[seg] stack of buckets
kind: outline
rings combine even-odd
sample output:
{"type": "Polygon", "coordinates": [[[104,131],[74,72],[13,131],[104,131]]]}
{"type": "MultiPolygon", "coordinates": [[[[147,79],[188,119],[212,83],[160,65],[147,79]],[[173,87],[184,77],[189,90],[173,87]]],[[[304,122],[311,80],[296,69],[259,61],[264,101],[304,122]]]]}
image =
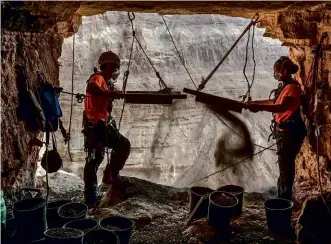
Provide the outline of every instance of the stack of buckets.
{"type": "MultiPolygon", "coordinates": [[[[230,222],[232,217],[239,217],[242,213],[244,188],[236,185],[226,185],[219,188],[215,191],[209,188],[203,187],[192,187],[190,190],[190,213],[191,213],[202,196],[203,199],[194,216],[195,219],[199,219],[207,217],[208,221],[208,224],[219,230],[223,233],[228,233],[230,229],[230,222]],[[225,197],[229,200],[227,204],[223,204],[218,201],[216,201],[219,196],[225,197]]],[[[270,199],[265,202],[265,208],[269,232],[280,235],[287,235],[291,229],[291,219],[293,203],[289,200],[276,198],[278,199],[270,199]]]]}
{"type": "Polygon", "coordinates": [[[99,222],[95,220],[87,218],[88,207],[85,204],[73,202],[69,200],[62,200],[50,202],[47,205],[45,199],[40,197],[35,197],[19,201],[14,204],[13,212],[14,219],[9,220],[5,230],[2,234],[6,233],[9,238],[5,243],[18,244],[36,243],[55,244],[78,244],[93,243],[128,244],[131,236],[134,225],[133,221],[124,217],[115,216],[103,218],[99,222]],[[74,209],[74,215],[71,210],[74,209]]]}

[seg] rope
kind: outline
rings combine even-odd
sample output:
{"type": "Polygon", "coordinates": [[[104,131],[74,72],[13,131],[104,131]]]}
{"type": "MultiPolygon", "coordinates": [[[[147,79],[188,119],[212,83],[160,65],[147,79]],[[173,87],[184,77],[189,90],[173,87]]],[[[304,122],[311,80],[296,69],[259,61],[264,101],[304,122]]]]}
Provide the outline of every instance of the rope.
{"type": "Polygon", "coordinates": [[[245,79],[247,83],[247,91],[245,95],[241,97],[243,97],[243,102],[245,102],[245,100],[248,94],[248,99],[249,101],[250,93],[250,81],[249,83],[248,78],[245,71],[246,71],[246,68],[248,60],[248,47],[250,39],[250,30],[249,28],[248,35],[245,51],[246,53],[245,58],[245,62],[243,70],[243,73],[245,77],[245,79]]]}
{"type": "MultiPolygon", "coordinates": [[[[248,157],[245,158],[241,160],[236,163],[226,167],[211,174],[197,180],[190,183],[185,186],[186,187],[193,184],[205,179],[206,179],[216,174],[226,170],[240,164],[245,162],[245,161],[250,158],[248,157]]],[[[277,144],[278,143],[275,143],[270,146],[257,152],[258,153],[256,153],[252,155],[255,156],[263,152],[268,149],[269,149],[273,146],[277,144]]]]}
{"type": "MultiPolygon", "coordinates": [[[[122,93],[125,94],[127,85],[128,78],[130,71],[130,67],[132,58],[134,42],[135,38],[135,32],[133,24],[133,20],[135,19],[135,16],[133,12],[132,13],[132,17],[130,16],[130,12],[128,12],[128,17],[131,24],[132,32],[132,40],[130,53],[129,60],[127,68],[128,69],[124,72],[123,81],[122,93]]],[[[120,130],[121,120],[122,122],[123,114],[125,109],[126,99],[124,99],[123,105],[118,125],[118,131],[120,130]]]]}
{"type": "Polygon", "coordinates": [[[252,57],[254,65],[253,68],[252,80],[251,83],[250,83],[246,74],[246,68],[248,60],[248,47],[250,39],[250,29],[248,32],[248,37],[246,45],[246,49],[245,64],[243,69],[243,73],[245,77],[245,79],[247,83],[247,91],[245,95],[241,96],[239,96],[243,98],[243,103],[244,101],[245,103],[246,97],[249,103],[251,100],[251,89],[253,85],[255,77],[256,65],[255,57],[254,44],[255,28],[255,24],[253,24],[252,44],[251,46],[252,50],[252,57]]]}
{"type": "Polygon", "coordinates": [[[252,88],[255,78],[256,67],[255,54],[254,45],[255,29],[255,23],[253,26],[252,44],[252,54],[253,64],[254,62],[253,68],[252,81],[250,86],[250,90],[252,88]]]}
{"type": "Polygon", "coordinates": [[[197,90],[201,90],[204,88],[206,84],[209,80],[214,74],[218,69],[224,61],[234,48],[241,39],[245,34],[249,29],[250,31],[251,26],[257,22],[259,18],[259,14],[257,13],[256,13],[251,20],[251,21],[239,37],[231,47],[229,50],[222,59],[211,72],[207,77],[207,78],[202,80],[201,84],[199,85],[199,89],[197,90]]]}
{"type": "Polygon", "coordinates": [[[173,44],[176,50],[178,56],[188,75],[195,88],[198,89],[198,88],[193,80],[193,79],[190,74],[186,66],[182,56],[180,54],[179,50],[178,50],[173,38],[167,24],[166,23],[164,18],[162,14],[161,16],[163,21],[166,27],[173,44]]]}
{"type": "Polygon", "coordinates": [[[46,165],[46,184],[47,188],[46,197],[46,203],[48,203],[49,191],[49,187],[48,172],[48,152],[49,138],[49,134],[48,136],[46,132],[46,141],[45,145],[46,149],[45,148],[46,157],[45,161],[46,165]]]}
{"type": "Polygon", "coordinates": [[[142,45],[138,39],[135,34],[133,23],[133,21],[135,18],[134,12],[131,12],[131,13],[133,17],[131,19],[129,14],[130,13],[128,13],[134,35],[135,40],[136,40],[143,52],[145,56],[155,72],[156,75],[159,80],[159,84],[161,89],[169,89],[166,84],[153,64],[151,60],[146,53],[142,45]]]}
{"type": "Polygon", "coordinates": [[[71,83],[72,87],[71,92],[71,104],[70,111],[69,124],[68,135],[69,133],[68,144],[68,148],[67,146],[68,154],[71,162],[72,160],[73,162],[70,150],[70,142],[71,128],[72,120],[73,108],[73,104],[74,86],[74,77],[75,59],[75,34],[74,32],[73,39],[73,45],[72,62],[72,76],[71,83]]]}
{"type": "MultiPolygon", "coordinates": [[[[161,16],[165,25],[166,25],[168,32],[171,38],[173,44],[177,52],[177,54],[183,65],[187,73],[190,78],[191,82],[192,82],[196,89],[198,89],[196,85],[193,80],[193,79],[184,63],[183,58],[180,54],[169,29],[167,25],[163,16],[161,16]]],[[[210,108],[210,110],[224,125],[234,133],[241,138],[243,138],[244,137],[230,127],[219,115],[212,110],[210,108]]],[[[254,64],[253,81],[254,81],[255,72],[255,68],[256,62],[255,63],[254,52],[253,43],[252,41],[253,55],[254,64]]],[[[252,144],[256,146],[265,149],[266,147],[254,143],[252,144]]],[[[276,149],[275,149],[270,149],[268,150],[277,151],[276,149]]],[[[253,30],[253,39],[254,37],[254,28],[253,30]]]]}
{"type": "MultiPolygon", "coordinates": [[[[323,195],[323,190],[321,178],[319,149],[319,145],[320,129],[319,120],[317,112],[317,103],[318,101],[316,99],[315,103],[316,103],[315,120],[316,143],[316,147],[317,165],[318,181],[320,194],[321,198],[327,209],[330,214],[331,212],[331,211],[323,195]]],[[[322,61],[323,57],[322,52],[322,45],[324,38],[328,37],[326,31],[322,36],[316,51],[315,52],[315,57],[313,61],[314,65],[313,76],[312,75],[314,87],[314,94],[317,94],[317,85],[319,72],[319,68],[322,68],[322,61]],[[319,55],[321,57],[320,60],[320,67],[318,64],[318,59],[319,55]]],[[[317,99],[317,97],[314,98],[317,99]]]]}

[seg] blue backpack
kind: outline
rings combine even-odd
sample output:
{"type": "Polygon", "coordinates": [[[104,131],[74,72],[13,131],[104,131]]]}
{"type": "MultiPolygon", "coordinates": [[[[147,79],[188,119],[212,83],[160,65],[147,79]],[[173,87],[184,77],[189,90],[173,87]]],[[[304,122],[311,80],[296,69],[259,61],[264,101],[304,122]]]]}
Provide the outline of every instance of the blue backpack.
{"type": "Polygon", "coordinates": [[[54,88],[51,84],[46,81],[39,86],[38,91],[38,92],[40,99],[42,109],[43,109],[46,120],[46,124],[44,130],[42,128],[42,131],[49,132],[53,132],[58,130],[59,124],[59,118],[62,117],[62,112],[58,99],[57,95],[54,88]]]}

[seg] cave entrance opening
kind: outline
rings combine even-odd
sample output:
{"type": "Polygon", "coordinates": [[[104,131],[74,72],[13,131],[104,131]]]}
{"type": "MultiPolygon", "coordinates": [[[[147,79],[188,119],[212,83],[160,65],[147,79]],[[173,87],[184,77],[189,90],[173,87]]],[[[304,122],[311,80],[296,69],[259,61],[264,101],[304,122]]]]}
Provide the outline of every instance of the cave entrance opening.
{"type": "MultiPolygon", "coordinates": [[[[124,174],[138,177],[166,185],[182,185],[213,170],[213,156],[208,153],[213,150],[217,136],[223,133],[224,126],[217,123],[217,118],[191,98],[186,101],[175,102],[173,107],[156,105],[150,105],[128,104],[123,116],[122,132],[132,139],[133,148],[132,155],[124,169],[124,174]],[[203,167],[199,162],[206,161],[206,167],[200,172],[196,172],[197,167],[203,167]]],[[[196,15],[192,16],[164,16],[170,30],[187,67],[191,72],[192,79],[199,77],[217,62],[227,50],[229,45],[238,37],[249,21],[245,19],[214,15],[196,15]]],[[[120,54],[124,65],[128,64],[132,37],[126,12],[108,12],[102,16],[84,17],[82,25],[76,34],[75,92],[84,92],[86,79],[95,65],[94,61],[100,52],[107,50],[113,50],[120,54]]],[[[165,26],[160,20],[160,16],[155,14],[136,14],[136,20],[140,30],[136,30],[142,45],[162,76],[169,81],[169,85],[181,90],[189,81],[181,66],[177,65],[180,61],[177,57],[165,26]]],[[[212,84],[207,90],[212,89],[218,94],[230,97],[243,95],[246,88],[243,81],[245,77],[232,72],[245,63],[243,59],[239,59],[245,52],[246,41],[241,40],[231,53],[218,74],[214,78],[221,80],[228,80],[226,86],[219,84],[212,84]]],[[[262,37],[262,30],[256,30],[256,38],[261,50],[266,48],[270,54],[263,61],[257,52],[257,66],[264,67],[257,71],[256,78],[259,83],[256,91],[252,91],[254,96],[260,96],[266,85],[272,78],[268,71],[271,65],[271,60],[282,53],[286,53],[288,49],[280,46],[279,41],[262,37]]],[[[72,142],[71,142],[73,162],[64,161],[64,170],[82,178],[82,170],[85,161],[82,149],[82,136],[80,132],[80,123],[81,105],[74,101],[73,109],[72,142]]],[[[149,73],[153,70],[142,53],[137,51],[138,45],[135,45],[130,73],[132,81],[127,87],[133,90],[152,90],[157,87],[149,73]]],[[[70,79],[71,63],[72,37],[64,40],[62,55],[60,59],[60,76],[61,86],[66,90],[70,90],[70,83],[65,82],[70,79]]],[[[253,189],[257,189],[266,182],[275,182],[276,172],[271,166],[256,184],[251,185],[253,189]]],[[[69,96],[61,96],[60,101],[65,114],[69,114],[68,105],[70,101],[69,96]]],[[[113,111],[116,120],[120,118],[122,106],[122,102],[116,102],[113,111]]],[[[266,152],[257,161],[271,160],[272,152],[266,152]]],[[[236,183],[239,177],[229,171],[227,180],[236,183]]],[[[63,145],[58,145],[60,154],[65,157],[66,151],[63,145]]],[[[253,139],[263,142],[265,136],[255,135],[253,139]]],[[[210,184],[220,184],[217,176],[210,184]]],[[[122,73],[116,85],[122,86],[122,73]]],[[[256,119],[250,119],[250,123],[257,123],[256,119]]],[[[257,172],[260,168],[251,173],[263,175],[257,172]]]]}

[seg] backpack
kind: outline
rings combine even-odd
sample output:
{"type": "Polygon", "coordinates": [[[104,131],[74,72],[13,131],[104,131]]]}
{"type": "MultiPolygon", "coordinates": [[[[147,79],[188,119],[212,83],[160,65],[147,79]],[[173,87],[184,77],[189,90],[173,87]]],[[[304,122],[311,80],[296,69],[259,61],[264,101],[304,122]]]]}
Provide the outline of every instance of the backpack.
{"type": "Polygon", "coordinates": [[[38,90],[39,98],[40,96],[41,106],[45,114],[46,122],[47,122],[43,131],[46,132],[53,132],[58,130],[59,126],[59,118],[62,117],[62,112],[58,99],[57,95],[54,88],[49,82],[45,81],[39,86],[38,90]]]}

